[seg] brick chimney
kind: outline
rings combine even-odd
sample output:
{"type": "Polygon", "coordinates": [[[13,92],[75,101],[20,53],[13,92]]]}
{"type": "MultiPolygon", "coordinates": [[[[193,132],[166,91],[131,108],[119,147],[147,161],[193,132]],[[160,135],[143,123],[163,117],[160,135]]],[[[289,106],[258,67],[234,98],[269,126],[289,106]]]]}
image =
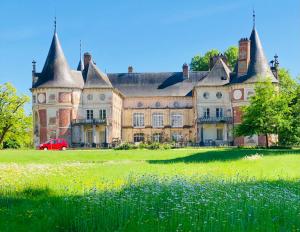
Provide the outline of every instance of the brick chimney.
{"type": "Polygon", "coordinates": [[[133,67],[132,66],[128,66],[128,73],[133,73],[133,67]]]}
{"type": "Polygon", "coordinates": [[[183,77],[184,79],[188,79],[189,77],[189,67],[185,62],[182,67],[183,77]]]}
{"type": "Polygon", "coordinates": [[[86,68],[90,62],[92,57],[90,53],[86,52],[85,54],[84,52],[84,67],[86,68]]]}
{"type": "Polygon", "coordinates": [[[242,38],[239,42],[239,49],[238,66],[238,76],[242,76],[246,74],[247,74],[249,64],[250,60],[250,40],[246,38],[242,38]]]}

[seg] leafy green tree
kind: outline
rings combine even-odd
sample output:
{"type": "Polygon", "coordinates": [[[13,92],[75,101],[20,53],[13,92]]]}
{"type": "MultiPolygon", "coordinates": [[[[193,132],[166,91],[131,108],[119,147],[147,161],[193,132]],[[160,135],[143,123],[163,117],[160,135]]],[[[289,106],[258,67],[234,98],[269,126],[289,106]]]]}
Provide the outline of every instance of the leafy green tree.
{"type": "MultiPolygon", "coordinates": [[[[191,70],[196,71],[208,71],[209,69],[210,62],[210,58],[219,54],[221,53],[216,49],[211,49],[202,56],[200,54],[193,57],[191,61],[190,66],[191,70]]],[[[238,57],[238,48],[234,46],[230,46],[224,53],[225,57],[226,55],[228,65],[233,69],[235,67],[238,57]]]]}
{"type": "Polygon", "coordinates": [[[285,115],[290,112],[290,108],[289,108],[286,100],[281,98],[275,85],[269,80],[262,82],[258,82],[255,86],[255,95],[251,97],[250,101],[250,105],[246,106],[242,108],[243,114],[242,119],[242,123],[236,127],[235,132],[236,136],[251,136],[255,134],[261,135],[265,135],[266,141],[266,146],[269,147],[268,140],[270,134],[278,134],[279,129],[286,127],[287,123],[285,115]]]}
{"type": "Polygon", "coordinates": [[[11,140],[24,139],[26,135],[30,129],[32,123],[31,121],[31,117],[25,114],[24,105],[30,100],[28,96],[22,95],[18,96],[15,88],[9,83],[4,83],[6,84],[0,85],[0,147],[3,147],[3,142],[11,140]]]}
{"type": "Polygon", "coordinates": [[[219,54],[220,53],[217,49],[213,49],[206,52],[204,56],[198,55],[194,56],[191,61],[190,66],[191,70],[196,71],[207,71],[209,70],[210,58],[214,56],[219,54]]]}
{"type": "Polygon", "coordinates": [[[238,59],[238,48],[235,46],[230,46],[224,53],[225,57],[227,58],[227,62],[230,68],[232,69],[236,66],[238,59]]]}
{"type": "Polygon", "coordinates": [[[299,134],[300,128],[299,120],[300,102],[300,93],[299,89],[300,89],[299,85],[291,76],[289,72],[285,69],[279,69],[278,73],[279,83],[279,92],[281,100],[286,102],[290,110],[285,114],[285,118],[286,122],[285,126],[281,127],[279,131],[279,144],[287,146],[298,144],[300,143],[300,132],[299,134]]]}

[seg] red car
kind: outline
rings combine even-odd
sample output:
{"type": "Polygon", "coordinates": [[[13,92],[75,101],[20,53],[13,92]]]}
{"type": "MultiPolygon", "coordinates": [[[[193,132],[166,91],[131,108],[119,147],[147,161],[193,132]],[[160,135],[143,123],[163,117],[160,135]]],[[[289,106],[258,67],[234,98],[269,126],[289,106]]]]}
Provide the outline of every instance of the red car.
{"type": "Polygon", "coordinates": [[[44,143],[40,144],[39,149],[42,150],[66,150],[68,148],[68,144],[66,140],[61,138],[57,138],[55,139],[51,139],[48,141],[44,143]]]}

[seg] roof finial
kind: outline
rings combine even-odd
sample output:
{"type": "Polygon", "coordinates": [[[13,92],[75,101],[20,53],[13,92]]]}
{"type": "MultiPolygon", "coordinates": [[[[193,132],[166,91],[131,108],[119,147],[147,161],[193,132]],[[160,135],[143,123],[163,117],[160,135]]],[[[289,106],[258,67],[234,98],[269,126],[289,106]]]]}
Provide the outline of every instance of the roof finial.
{"type": "Polygon", "coordinates": [[[255,28],[255,20],[256,16],[254,8],[253,9],[253,16],[252,14],[253,18],[253,28],[255,28]]]}
{"type": "Polygon", "coordinates": [[[54,33],[56,33],[57,24],[56,15],[54,18],[54,33]]]}
{"type": "Polygon", "coordinates": [[[81,60],[82,52],[82,43],[80,39],[80,58],[81,60]]]}

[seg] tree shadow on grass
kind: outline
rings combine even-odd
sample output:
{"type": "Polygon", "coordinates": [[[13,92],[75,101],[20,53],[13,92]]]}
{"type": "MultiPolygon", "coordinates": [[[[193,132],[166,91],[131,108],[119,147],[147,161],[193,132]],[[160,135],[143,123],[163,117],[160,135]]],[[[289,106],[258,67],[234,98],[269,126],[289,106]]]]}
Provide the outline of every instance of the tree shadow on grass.
{"type": "Polygon", "coordinates": [[[257,154],[265,156],[284,155],[292,154],[295,155],[300,155],[300,150],[290,150],[282,149],[278,150],[272,149],[243,149],[231,148],[233,149],[219,150],[211,150],[203,152],[198,152],[188,156],[171,159],[165,160],[148,160],[147,162],[151,164],[164,164],[181,163],[179,162],[186,163],[204,163],[216,161],[232,161],[241,159],[247,156],[249,156],[257,154]]]}

